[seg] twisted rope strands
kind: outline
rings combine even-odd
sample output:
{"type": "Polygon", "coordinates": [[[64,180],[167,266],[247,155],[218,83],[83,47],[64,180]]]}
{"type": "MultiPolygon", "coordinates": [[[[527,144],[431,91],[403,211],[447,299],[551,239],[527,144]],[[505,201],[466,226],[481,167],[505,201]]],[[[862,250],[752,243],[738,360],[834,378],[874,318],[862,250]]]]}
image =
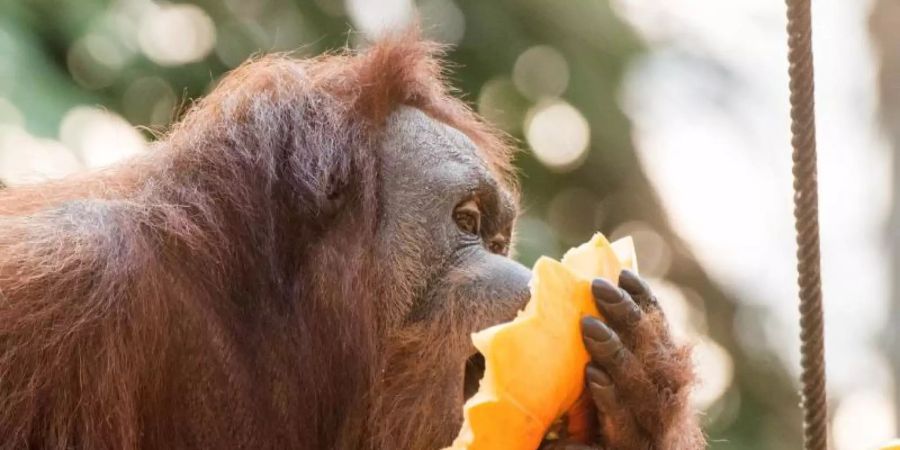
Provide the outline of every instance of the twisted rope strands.
{"type": "Polygon", "coordinates": [[[814,101],[814,76],[811,43],[811,21],[810,0],[786,0],[787,4],[790,90],[792,131],[795,220],[797,235],[798,277],[800,304],[802,387],[802,403],[804,410],[804,448],[808,450],[827,450],[827,407],[825,385],[824,332],[820,273],[820,258],[814,101]]]}

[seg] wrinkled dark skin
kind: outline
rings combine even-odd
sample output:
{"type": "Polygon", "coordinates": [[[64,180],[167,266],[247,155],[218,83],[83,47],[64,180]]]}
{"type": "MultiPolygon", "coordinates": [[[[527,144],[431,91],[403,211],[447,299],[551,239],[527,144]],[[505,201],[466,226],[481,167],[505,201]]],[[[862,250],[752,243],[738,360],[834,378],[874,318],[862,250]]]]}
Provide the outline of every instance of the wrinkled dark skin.
{"type": "Polygon", "coordinates": [[[468,136],[412,107],[400,107],[388,118],[381,155],[382,188],[380,194],[379,240],[374,243],[394,300],[381,309],[386,325],[386,370],[377,390],[385,401],[372,415],[385,423],[386,442],[394,448],[427,449],[448,446],[461,428],[464,396],[477,390],[479,371],[467,370],[467,361],[477,353],[469,337],[473,332],[512,319],[528,300],[530,270],[507,256],[518,205],[516,195],[496,179],[468,136]]]}
{"type": "MultiPolygon", "coordinates": [[[[512,319],[528,298],[529,271],[506,256],[518,207],[516,196],[498,183],[479,156],[473,143],[464,135],[413,108],[401,107],[389,118],[382,158],[384,188],[381,199],[385,214],[382,223],[384,241],[375,243],[395,278],[390,284],[412,302],[382,311],[391,327],[387,344],[389,367],[380,390],[392,403],[376,416],[404,422],[386,426],[398,448],[442,448],[454,439],[461,423],[462,402],[477,390],[478,374],[468,362],[475,352],[469,337],[472,332],[512,319]]],[[[678,450],[697,449],[671,436],[700,436],[683,399],[690,383],[690,367],[684,367],[686,351],[671,342],[666,324],[648,286],[631,272],[622,272],[619,288],[598,279],[592,284],[598,307],[609,324],[587,316],[582,323],[585,346],[593,359],[586,372],[587,390],[597,408],[596,441],[597,448],[607,450],[657,449],[678,450]]],[[[570,448],[558,441],[555,448],[570,448]]]]}

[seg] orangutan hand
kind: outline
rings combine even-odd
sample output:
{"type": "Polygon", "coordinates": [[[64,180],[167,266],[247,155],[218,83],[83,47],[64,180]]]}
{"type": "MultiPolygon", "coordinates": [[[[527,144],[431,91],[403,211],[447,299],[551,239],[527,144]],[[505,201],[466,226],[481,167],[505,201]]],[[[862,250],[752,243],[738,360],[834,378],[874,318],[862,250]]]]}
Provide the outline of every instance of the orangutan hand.
{"type": "Polygon", "coordinates": [[[606,323],[595,317],[584,317],[581,322],[584,344],[592,359],[586,368],[586,388],[597,410],[597,437],[592,445],[570,444],[563,441],[544,446],[543,449],[568,450],[692,450],[705,448],[705,441],[688,401],[693,375],[690,348],[672,342],[665,318],[647,284],[631,271],[623,270],[617,287],[602,279],[595,279],[592,284],[592,291],[598,308],[606,319],[606,323]]]}

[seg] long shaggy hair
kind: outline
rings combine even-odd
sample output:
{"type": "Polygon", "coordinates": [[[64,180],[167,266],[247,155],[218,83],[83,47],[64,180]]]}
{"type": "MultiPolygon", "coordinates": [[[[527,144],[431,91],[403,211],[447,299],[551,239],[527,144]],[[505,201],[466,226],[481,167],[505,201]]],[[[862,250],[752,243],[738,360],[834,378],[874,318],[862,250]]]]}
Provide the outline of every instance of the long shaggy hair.
{"type": "Polygon", "coordinates": [[[440,48],[410,32],[385,39],[362,52],[346,51],[303,61],[272,55],[247,63],[231,73],[149,152],[114,168],[41,185],[0,191],[0,448],[69,448],[114,449],[190,447],[235,448],[312,448],[375,447],[366,437],[380,434],[366,414],[379,395],[372,387],[383,362],[381,306],[391,300],[391,290],[379,284],[381,268],[369,248],[378,230],[378,149],[382,122],[398,104],[411,105],[465,133],[475,142],[497,177],[511,185],[510,146],[449,93],[441,73],[440,48]]]}

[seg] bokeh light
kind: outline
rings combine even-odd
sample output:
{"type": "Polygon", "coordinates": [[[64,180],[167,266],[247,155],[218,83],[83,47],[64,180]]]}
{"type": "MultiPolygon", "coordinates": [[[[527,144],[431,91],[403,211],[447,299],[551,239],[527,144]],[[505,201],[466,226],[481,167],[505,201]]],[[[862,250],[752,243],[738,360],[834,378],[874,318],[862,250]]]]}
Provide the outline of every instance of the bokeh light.
{"type": "Polygon", "coordinates": [[[75,42],[67,54],[67,66],[75,81],[87,89],[96,89],[106,87],[113,83],[132,54],[130,50],[115,41],[104,35],[92,33],[75,42]]]}
{"type": "Polygon", "coordinates": [[[60,138],[63,143],[74,151],[87,168],[98,168],[105,167],[144,150],[146,146],[144,139],[130,124],[118,115],[98,108],[80,106],[72,109],[65,115],[60,126],[60,138]]]}
{"type": "Polygon", "coordinates": [[[175,112],[177,98],[173,89],[163,78],[153,76],[139,78],[130,83],[124,92],[122,98],[123,111],[128,119],[133,123],[145,124],[145,126],[156,127],[166,125],[171,122],[175,112]]]}
{"type": "Polygon", "coordinates": [[[693,320],[696,314],[694,307],[688,301],[682,290],[678,285],[661,278],[651,278],[641,273],[653,290],[654,294],[658,301],[660,306],[665,313],[673,335],[682,339],[694,339],[699,333],[693,320]]]}
{"type": "Polygon", "coordinates": [[[589,123],[581,113],[570,104],[560,100],[556,100],[538,104],[528,112],[525,123],[525,136],[536,158],[549,168],[561,172],[569,171],[580,165],[587,152],[590,136],[590,130],[589,123]]]}
{"type": "Polygon", "coordinates": [[[167,66],[172,66],[184,64],[201,60],[213,49],[216,39],[215,26],[212,20],[203,9],[195,5],[187,4],[163,4],[156,8],[150,9],[141,20],[139,31],[139,41],[141,49],[148,58],[160,65],[167,66]]]}
{"type": "Polygon", "coordinates": [[[418,5],[418,12],[420,21],[425,35],[429,38],[438,42],[449,44],[458,44],[463,38],[465,31],[465,16],[453,0],[423,0],[418,5]]]}
{"type": "Polygon", "coordinates": [[[415,11],[415,7],[412,0],[346,0],[345,7],[348,14],[356,28],[369,38],[373,38],[394,30],[403,29],[412,21],[415,11]]]}
{"type": "Polygon", "coordinates": [[[510,78],[504,77],[496,77],[483,84],[479,93],[477,103],[478,112],[489,122],[509,133],[514,133],[521,130],[528,102],[516,89],[510,78]]]}
{"type": "Polygon", "coordinates": [[[30,184],[60,178],[83,170],[83,166],[71,151],[57,141],[35,137],[19,127],[8,125],[0,125],[0,182],[10,186],[30,184]]]}
{"type": "Polygon", "coordinates": [[[618,226],[610,235],[612,240],[627,236],[633,236],[642,274],[648,276],[661,278],[667,274],[672,262],[671,250],[667,241],[646,222],[638,221],[629,221],[618,226]]]}
{"type": "Polygon", "coordinates": [[[566,59],[558,50],[546,45],[540,45],[528,49],[519,55],[514,65],[512,78],[515,85],[523,95],[532,100],[537,101],[545,97],[557,97],[564,93],[568,85],[569,77],[569,68],[566,59]]]}
{"type": "Polygon", "coordinates": [[[721,345],[706,337],[701,337],[694,342],[693,353],[694,362],[699,381],[692,393],[691,402],[697,410],[705,410],[724,395],[731,385],[734,375],[734,365],[730,354],[721,345]]]}
{"type": "Polygon", "coordinates": [[[862,390],[846,395],[838,404],[834,411],[832,426],[832,432],[835,450],[847,450],[874,449],[879,447],[896,436],[896,412],[890,398],[877,391],[869,390],[862,390]]]}

